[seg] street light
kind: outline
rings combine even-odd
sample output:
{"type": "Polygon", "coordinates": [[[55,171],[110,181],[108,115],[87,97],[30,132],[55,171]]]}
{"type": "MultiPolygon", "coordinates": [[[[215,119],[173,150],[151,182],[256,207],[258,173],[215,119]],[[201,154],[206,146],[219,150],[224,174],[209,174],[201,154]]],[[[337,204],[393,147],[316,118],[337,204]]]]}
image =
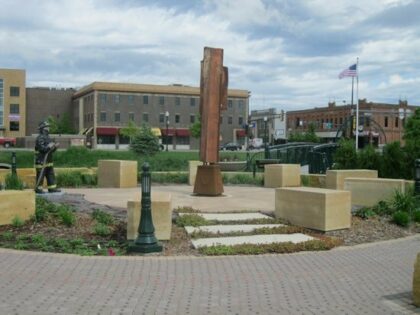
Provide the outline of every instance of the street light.
{"type": "Polygon", "coordinates": [[[169,124],[169,112],[167,111],[165,112],[166,122],[166,151],[168,151],[168,144],[169,136],[168,132],[169,124]]]}
{"type": "Polygon", "coordinates": [[[268,136],[267,123],[268,117],[266,116],[263,117],[264,121],[265,137],[265,144],[264,153],[265,159],[267,159],[269,158],[268,141],[268,136]]]}

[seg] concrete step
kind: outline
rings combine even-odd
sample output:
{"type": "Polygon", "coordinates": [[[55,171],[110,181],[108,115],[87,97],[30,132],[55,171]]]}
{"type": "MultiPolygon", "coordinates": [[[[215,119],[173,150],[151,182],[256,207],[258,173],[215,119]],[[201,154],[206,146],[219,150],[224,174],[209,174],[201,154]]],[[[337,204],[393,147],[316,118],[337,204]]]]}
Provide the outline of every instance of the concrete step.
{"type": "Polygon", "coordinates": [[[259,228],[271,228],[284,226],[286,225],[280,224],[249,224],[245,225],[213,225],[196,227],[190,226],[185,226],[185,230],[186,230],[188,234],[193,234],[191,233],[200,231],[214,233],[219,233],[224,234],[222,233],[239,232],[251,232],[256,229],[259,228]]]}
{"type": "MultiPolygon", "coordinates": [[[[255,219],[273,219],[273,218],[267,215],[257,212],[251,212],[249,213],[193,213],[203,217],[203,218],[207,220],[228,221],[241,221],[255,219]]],[[[179,213],[180,216],[185,215],[189,215],[192,213],[179,213]]]]}
{"type": "Polygon", "coordinates": [[[207,238],[192,240],[192,243],[195,249],[196,248],[207,246],[224,245],[230,246],[234,245],[243,244],[261,244],[282,243],[287,242],[298,243],[312,240],[315,238],[299,233],[295,233],[293,234],[278,234],[256,235],[247,236],[229,237],[211,238],[207,238]]]}

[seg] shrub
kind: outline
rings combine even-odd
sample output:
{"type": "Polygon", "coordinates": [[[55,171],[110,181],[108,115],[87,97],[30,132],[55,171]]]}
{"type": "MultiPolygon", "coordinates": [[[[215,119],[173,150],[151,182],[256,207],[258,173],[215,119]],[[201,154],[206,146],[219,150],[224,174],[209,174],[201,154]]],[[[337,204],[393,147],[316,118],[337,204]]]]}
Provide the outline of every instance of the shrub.
{"type": "Polygon", "coordinates": [[[62,205],[58,206],[58,216],[62,223],[67,226],[70,227],[74,225],[76,221],[76,217],[74,213],[70,207],[65,205],[62,205]]]}
{"type": "Polygon", "coordinates": [[[339,169],[353,169],[357,167],[357,155],[355,147],[355,142],[352,140],[340,140],[339,144],[340,144],[335,153],[333,158],[334,160],[334,168],[339,169]]]}
{"type": "Polygon", "coordinates": [[[226,184],[245,184],[261,186],[263,185],[263,178],[259,177],[254,178],[251,174],[235,174],[232,176],[228,176],[225,174],[223,174],[223,182],[226,184]]]}
{"type": "Polygon", "coordinates": [[[82,185],[82,180],[81,176],[82,176],[80,172],[65,172],[57,174],[57,184],[62,187],[78,187],[82,185]]]}
{"type": "Polygon", "coordinates": [[[95,209],[92,214],[92,218],[94,219],[99,223],[106,225],[111,225],[114,223],[114,219],[111,214],[105,212],[98,209],[95,209]]]}
{"type": "Polygon", "coordinates": [[[106,236],[110,235],[111,232],[109,227],[106,225],[101,223],[97,223],[94,227],[94,233],[97,235],[102,236],[106,236]]]}
{"type": "Polygon", "coordinates": [[[398,190],[396,190],[393,197],[391,204],[395,211],[398,211],[409,212],[415,208],[416,204],[416,198],[412,190],[408,190],[408,192],[404,193],[398,190]]]}
{"type": "Polygon", "coordinates": [[[24,225],[24,221],[17,215],[12,219],[12,225],[13,227],[18,228],[24,225]]]}
{"type": "Polygon", "coordinates": [[[370,169],[374,170],[378,169],[378,168],[380,164],[380,156],[370,144],[358,152],[357,157],[357,162],[358,168],[365,169],[370,169]]]}
{"type": "Polygon", "coordinates": [[[152,172],[151,176],[152,182],[157,183],[176,183],[183,184],[188,183],[188,174],[186,173],[179,173],[181,172],[175,173],[156,173],[152,172]]]}
{"type": "Polygon", "coordinates": [[[24,184],[16,174],[10,173],[12,174],[7,174],[5,180],[5,189],[10,190],[23,190],[24,188],[24,184]]]}
{"type": "Polygon", "coordinates": [[[385,178],[397,178],[406,177],[407,172],[406,165],[404,161],[406,160],[405,153],[401,147],[400,142],[396,141],[385,145],[383,149],[382,157],[380,166],[379,171],[379,176],[385,178]]]}
{"type": "Polygon", "coordinates": [[[420,223],[420,210],[415,210],[412,215],[412,218],[414,222],[420,223]]]}
{"type": "Polygon", "coordinates": [[[363,207],[359,209],[355,212],[355,215],[363,219],[367,219],[371,217],[375,216],[375,213],[373,209],[368,207],[363,207]]]}
{"type": "Polygon", "coordinates": [[[140,155],[153,155],[158,152],[160,148],[159,144],[158,139],[153,133],[150,127],[143,125],[140,129],[138,133],[136,133],[133,137],[130,145],[130,149],[134,152],[140,155]]]}
{"type": "Polygon", "coordinates": [[[381,216],[384,215],[388,215],[392,214],[394,210],[392,209],[394,208],[390,207],[389,203],[383,200],[382,200],[377,203],[372,209],[375,213],[381,216]]]}
{"type": "Polygon", "coordinates": [[[408,226],[410,221],[409,214],[406,212],[400,211],[398,211],[393,214],[392,221],[396,224],[401,226],[406,227],[408,226]]]}

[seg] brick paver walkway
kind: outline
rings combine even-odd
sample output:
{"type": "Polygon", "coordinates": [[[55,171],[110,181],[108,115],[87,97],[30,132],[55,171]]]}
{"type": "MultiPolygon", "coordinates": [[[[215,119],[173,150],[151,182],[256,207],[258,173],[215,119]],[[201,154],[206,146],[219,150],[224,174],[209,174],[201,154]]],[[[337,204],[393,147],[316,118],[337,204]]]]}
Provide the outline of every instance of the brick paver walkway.
{"type": "Polygon", "coordinates": [[[413,314],[416,310],[410,305],[414,259],[420,248],[420,235],[410,238],[330,251],[279,255],[220,257],[82,257],[70,255],[35,253],[0,249],[0,314],[203,314],[413,314]]]}

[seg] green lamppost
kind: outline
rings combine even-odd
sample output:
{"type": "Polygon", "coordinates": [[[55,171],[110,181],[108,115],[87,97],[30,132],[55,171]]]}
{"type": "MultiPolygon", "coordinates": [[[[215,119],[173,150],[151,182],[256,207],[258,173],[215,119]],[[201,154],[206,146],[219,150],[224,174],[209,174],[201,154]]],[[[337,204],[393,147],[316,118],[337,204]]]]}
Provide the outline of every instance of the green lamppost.
{"type": "Polygon", "coordinates": [[[16,172],[17,167],[16,158],[16,152],[12,152],[11,163],[12,173],[13,175],[17,175],[17,170],[16,172]]]}
{"type": "Polygon", "coordinates": [[[415,162],[415,177],[414,175],[415,183],[415,194],[419,196],[420,196],[420,159],[416,159],[415,162]]]}
{"type": "Polygon", "coordinates": [[[268,117],[266,116],[265,115],[263,119],[264,121],[265,138],[264,154],[264,158],[267,159],[269,158],[269,154],[268,141],[268,132],[267,125],[268,117]]]}
{"type": "Polygon", "coordinates": [[[142,166],[141,183],[142,194],[141,197],[141,213],[137,239],[132,243],[129,244],[128,250],[131,252],[146,253],[157,252],[161,252],[163,248],[156,238],[154,233],[155,229],[154,229],[151,211],[151,175],[149,169],[149,165],[146,161],[142,166]]]}

